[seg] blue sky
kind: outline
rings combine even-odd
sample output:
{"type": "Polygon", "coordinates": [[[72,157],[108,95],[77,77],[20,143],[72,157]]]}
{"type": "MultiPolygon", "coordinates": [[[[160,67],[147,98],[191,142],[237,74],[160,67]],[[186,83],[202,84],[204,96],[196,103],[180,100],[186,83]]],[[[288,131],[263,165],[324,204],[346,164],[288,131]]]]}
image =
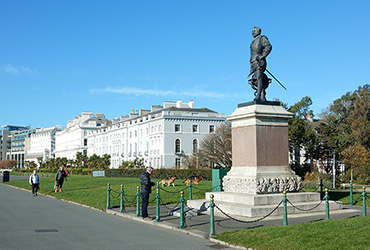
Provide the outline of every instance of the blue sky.
{"type": "Polygon", "coordinates": [[[66,122],[84,111],[105,114],[108,119],[127,114],[133,109],[149,109],[151,105],[181,99],[184,103],[194,99],[196,107],[206,107],[227,115],[231,114],[239,103],[251,101],[254,93],[247,82],[249,70],[249,46],[253,39],[251,33],[253,26],[262,27],[262,33],[268,37],[273,47],[268,59],[268,68],[289,90],[284,90],[274,81],[267,90],[267,99],[278,98],[291,106],[305,96],[310,96],[313,101],[312,109],[316,115],[329,106],[331,102],[347,92],[355,90],[358,86],[370,83],[370,1],[276,1],[220,0],[204,1],[194,0],[84,1],[44,1],[0,0],[0,90],[1,102],[0,125],[30,125],[34,127],[66,126],[66,122]]]}

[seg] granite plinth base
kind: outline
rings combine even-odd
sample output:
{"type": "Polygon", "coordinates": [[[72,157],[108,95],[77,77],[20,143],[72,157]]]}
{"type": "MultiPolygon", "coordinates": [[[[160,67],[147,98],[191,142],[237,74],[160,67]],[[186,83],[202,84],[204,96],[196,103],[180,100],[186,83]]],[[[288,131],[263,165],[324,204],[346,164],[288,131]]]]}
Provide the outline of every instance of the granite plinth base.
{"type": "MultiPolygon", "coordinates": [[[[241,216],[254,218],[265,216],[270,213],[275,209],[271,216],[283,215],[284,211],[283,205],[279,203],[283,200],[283,194],[259,194],[255,195],[251,194],[239,194],[227,192],[208,192],[205,200],[188,200],[187,205],[192,208],[202,211],[204,213],[209,214],[209,210],[203,209],[209,207],[210,195],[214,194],[214,202],[217,207],[214,211],[219,216],[225,216],[218,210],[220,209],[229,216],[241,216]]],[[[306,193],[288,193],[287,198],[294,206],[288,203],[287,208],[287,214],[299,214],[311,212],[325,212],[325,202],[320,202],[320,194],[318,193],[304,192],[306,193]]],[[[337,210],[342,209],[342,205],[333,201],[330,201],[329,206],[331,210],[337,210]]]]}
{"type": "Polygon", "coordinates": [[[257,194],[280,193],[284,191],[291,192],[295,192],[301,190],[301,178],[295,174],[288,166],[261,166],[257,167],[232,167],[231,169],[223,179],[223,190],[227,192],[251,194],[257,194]]]}

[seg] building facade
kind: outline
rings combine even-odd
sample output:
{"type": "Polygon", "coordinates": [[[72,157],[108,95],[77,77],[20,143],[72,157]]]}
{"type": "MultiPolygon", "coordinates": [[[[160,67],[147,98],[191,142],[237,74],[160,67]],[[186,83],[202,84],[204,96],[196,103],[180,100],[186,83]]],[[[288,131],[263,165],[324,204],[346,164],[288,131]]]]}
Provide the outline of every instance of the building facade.
{"type": "Polygon", "coordinates": [[[8,151],[6,153],[6,159],[9,160],[16,160],[17,162],[17,168],[24,168],[25,166],[25,157],[26,153],[29,148],[29,140],[30,136],[36,132],[36,129],[30,129],[30,127],[25,127],[25,129],[15,130],[11,131],[8,137],[10,140],[10,147],[8,151]]]}
{"type": "Polygon", "coordinates": [[[105,127],[111,123],[111,121],[105,118],[104,114],[98,113],[94,116],[92,112],[83,112],[78,116],[73,119],[67,122],[67,127],[61,131],[57,132],[55,136],[55,158],[59,157],[61,158],[65,157],[68,159],[75,159],[78,151],[86,155],[87,153],[87,135],[89,131],[93,131],[105,127]]]}
{"type": "Polygon", "coordinates": [[[150,110],[132,110],[129,115],[113,119],[113,123],[109,126],[94,130],[87,131],[87,155],[90,156],[94,154],[101,156],[108,153],[111,157],[111,168],[117,168],[121,165],[123,161],[131,161],[137,158],[143,158],[145,166],[151,166],[155,168],[180,168],[184,156],[190,156],[194,151],[198,150],[199,144],[205,135],[213,133],[218,125],[226,120],[225,115],[216,112],[206,108],[194,108],[194,102],[184,103],[180,100],[176,102],[164,102],[163,105],[152,105],[150,110]]]}
{"type": "Polygon", "coordinates": [[[13,131],[17,131],[28,130],[31,128],[28,126],[18,126],[8,125],[4,125],[2,130],[0,130],[0,161],[7,160],[6,154],[11,152],[11,140],[10,136],[12,132],[13,131]]]}
{"type": "Polygon", "coordinates": [[[48,128],[44,128],[36,129],[35,133],[30,135],[30,138],[26,138],[26,144],[28,144],[29,148],[26,152],[25,161],[31,162],[32,161],[37,164],[39,163],[38,158],[41,157],[43,162],[44,162],[51,158],[55,158],[55,137],[56,133],[62,131],[62,126],[58,125],[57,126],[48,128]]]}

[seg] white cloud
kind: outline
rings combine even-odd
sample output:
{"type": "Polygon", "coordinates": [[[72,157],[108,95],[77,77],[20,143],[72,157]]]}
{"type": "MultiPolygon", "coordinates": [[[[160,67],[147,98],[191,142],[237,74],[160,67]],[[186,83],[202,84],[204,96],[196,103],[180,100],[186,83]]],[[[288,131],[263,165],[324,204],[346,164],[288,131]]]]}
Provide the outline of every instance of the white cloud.
{"type": "Polygon", "coordinates": [[[7,65],[0,65],[0,72],[3,72],[7,74],[14,75],[23,75],[21,74],[31,75],[37,73],[37,71],[24,66],[16,66],[9,64],[5,64],[7,65]]]}
{"type": "Polygon", "coordinates": [[[123,94],[139,96],[141,95],[160,96],[172,96],[177,97],[181,96],[200,97],[213,98],[220,99],[233,98],[237,98],[241,96],[240,94],[235,94],[221,93],[202,91],[187,91],[177,92],[169,90],[142,89],[140,89],[133,87],[125,87],[117,88],[107,87],[103,89],[91,89],[89,92],[92,94],[108,93],[109,94],[123,94]]]}

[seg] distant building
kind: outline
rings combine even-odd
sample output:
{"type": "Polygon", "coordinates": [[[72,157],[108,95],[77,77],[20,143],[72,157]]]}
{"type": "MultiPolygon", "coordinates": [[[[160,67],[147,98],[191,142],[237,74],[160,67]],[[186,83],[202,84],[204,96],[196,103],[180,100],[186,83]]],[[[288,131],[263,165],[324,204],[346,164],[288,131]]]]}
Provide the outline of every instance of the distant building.
{"type": "Polygon", "coordinates": [[[6,159],[9,160],[16,160],[17,162],[17,168],[24,168],[25,166],[25,156],[26,152],[29,148],[29,142],[28,138],[30,138],[30,136],[36,132],[36,129],[32,129],[29,127],[19,127],[17,131],[14,126],[10,126],[6,125],[5,128],[12,129],[8,137],[8,142],[9,142],[10,139],[10,148],[8,143],[8,147],[8,149],[6,153],[6,159]]]}
{"type": "Polygon", "coordinates": [[[28,126],[18,126],[8,125],[4,125],[2,130],[0,130],[0,161],[7,160],[6,156],[8,151],[10,154],[11,150],[11,140],[10,135],[12,131],[16,131],[27,130],[31,128],[28,126]]]}
{"type": "Polygon", "coordinates": [[[194,108],[194,102],[184,103],[180,99],[176,102],[164,102],[163,106],[159,105],[152,105],[150,110],[132,110],[128,116],[123,116],[113,119],[113,124],[99,129],[91,130],[87,131],[87,156],[95,154],[102,157],[105,153],[111,155],[111,168],[117,168],[121,165],[123,161],[131,161],[137,158],[143,158],[146,166],[151,166],[155,168],[179,168],[185,155],[189,156],[198,149],[200,142],[206,134],[213,133],[218,125],[226,120],[225,115],[218,113],[207,108],[194,108]]]}
{"type": "Polygon", "coordinates": [[[105,118],[104,114],[98,113],[94,116],[92,112],[83,112],[78,116],[73,119],[67,122],[67,127],[61,131],[56,133],[55,138],[55,157],[59,157],[61,158],[65,157],[68,159],[76,159],[76,153],[80,152],[86,155],[87,153],[87,135],[89,131],[93,131],[105,127],[111,123],[111,121],[105,118]]]}
{"type": "Polygon", "coordinates": [[[44,162],[51,158],[55,158],[55,137],[56,133],[62,130],[62,125],[56,125],[58,126],[48,128],[44,128],[36,129],[35,133],[30,135],[30,138],[27,138],[26,141],[30,141],[25,143],[29,145],[29,148],[26,153],[25,161],[29,162],[34,161],[38,165],[38,160],[37,158],[41,157],[44,162]]]}

